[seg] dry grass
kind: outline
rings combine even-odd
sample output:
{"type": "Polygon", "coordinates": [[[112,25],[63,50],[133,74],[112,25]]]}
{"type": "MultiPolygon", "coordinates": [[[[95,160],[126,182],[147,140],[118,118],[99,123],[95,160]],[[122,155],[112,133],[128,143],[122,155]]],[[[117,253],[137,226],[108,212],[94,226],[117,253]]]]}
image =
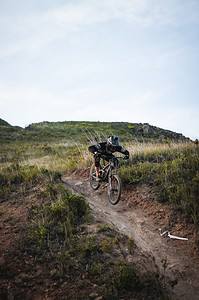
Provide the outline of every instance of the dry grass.
{"type": "Polygon", "coordinates": [[[180,151],[180,150],[188,147],[188,148],[192,146],[192,143],[173,143],[175,142],[167,143],[144,143],[134,142],[132,143],[128,143],[125,145],[126,147],[129,151],[132,157],[133,156],[142,153],[146,154],[146,155],[150,153],[162,153],[176,151],[180,151]]]}

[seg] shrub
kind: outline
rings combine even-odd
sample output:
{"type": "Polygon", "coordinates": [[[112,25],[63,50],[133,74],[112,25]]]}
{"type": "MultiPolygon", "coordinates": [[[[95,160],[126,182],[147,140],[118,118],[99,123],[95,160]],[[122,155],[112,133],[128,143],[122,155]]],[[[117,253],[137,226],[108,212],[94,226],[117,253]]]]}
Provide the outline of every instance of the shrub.
{"type": "Polygon", "coordinates": [[[117,275],[115,279],[115,286],[120,290],[126,290],[130,291],[137,290],[140,288],[140,282],[135,270],[131,265],[122,264],[118,267],[117,271],[117,275]]]}
{"type": "MultiPolygon", "coordinates": [[[[169,156],[163,150],[161,161],[154,160],[153,162],[148,160],[150,156],[142,156],[144,161],[140,163],[140,156],[137,162],[134,161],[135,157],[132,160],[128,166],[123,165],[120,170],[121,177],[124,182],[130,184],[139,184],[146,183],[154,186],[160,201],[167,201],[172,204],[178,209],[179,209],[188,216],[189,216],[194,223],[199,225],[199,148],[194,145],[186,145],[184,148],[182,147],[175,149],[169,150],[169,156]]],[[[158,155],[160,158],[160,153],[158,155]]]]}
{"type": "Polygon", "coordinates": [[[77,195],[73,195],[58,185],[54,184],[54,186],[51,185],[51,191],[54,191],[52,199],[55,201],[34,209],[32,213],[32,225],[30,228],[30,236],[40,248],[41,245],[47,248],[51,244],[56,240],[60,243],[66,245],[70,248],[70,243],[74,232],[79,224],[85,221],[89,213],[89,208],[85,201],[83,197],[77,195]]]}

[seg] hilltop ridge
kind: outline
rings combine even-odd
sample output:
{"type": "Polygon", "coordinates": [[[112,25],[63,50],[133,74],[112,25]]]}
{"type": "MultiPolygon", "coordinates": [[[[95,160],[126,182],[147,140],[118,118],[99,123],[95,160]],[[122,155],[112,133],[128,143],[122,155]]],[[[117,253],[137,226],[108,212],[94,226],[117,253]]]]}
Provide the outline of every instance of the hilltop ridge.
{"type": "Polygon", "coordinates": [[[6,121],[0,118],[0,126],[13,126],[11,125],[6,121]]]}
{"type": "Polygon", "coordinates": [[[164,129],[145,123],[114,122],[86,121],[71,121],[53,122],[45,121],[37,123],[33,123],[24,128],[13,126],[0,118],[0,141],[4,141],[7,142],[15,140],[30,141],[39,141],[64,140],[69,139],[77,141],[86,142],[93,139],[102,140],[109,135],[115,134],[120,136],[121,140],[125,140],[129,141],[133,140],[140,141],[151,141],[153,140],[161,142],[169,141],[182,142],[189,141],[191,140],[183,135],[183,134],[164,129]]]}

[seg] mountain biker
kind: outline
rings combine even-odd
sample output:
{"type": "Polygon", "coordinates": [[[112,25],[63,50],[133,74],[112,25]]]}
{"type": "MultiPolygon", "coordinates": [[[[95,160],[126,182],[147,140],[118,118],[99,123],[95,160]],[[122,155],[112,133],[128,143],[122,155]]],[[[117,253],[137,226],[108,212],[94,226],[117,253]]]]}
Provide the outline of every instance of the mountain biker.
{"type": "Polygon", "coordinates": [[[118,136],[109,136],[106,142],[102,142],[91,146],[89,146],[88,150],[94,155],[94,159],[96,174],[96,180],[99,181],[100,179],[100,159],[102,158],[108,161],[112,159],[118,160],[117,159],[113,154],[115,152],[119,152],[125,155],[124,158],[125,159],[129,159],[129,151],[124,148],[124,147],[120,145],[118,136]]]}

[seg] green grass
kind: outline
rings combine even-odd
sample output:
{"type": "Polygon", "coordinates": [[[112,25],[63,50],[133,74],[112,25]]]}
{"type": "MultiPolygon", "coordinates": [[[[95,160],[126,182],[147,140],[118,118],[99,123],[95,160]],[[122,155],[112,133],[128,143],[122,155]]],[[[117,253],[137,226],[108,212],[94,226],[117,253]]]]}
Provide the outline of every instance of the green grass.
{"type": "MultiPolygon", "coordinates": [[[[128,164],[123,164],[120,169],[122,181],[127,184],[140,184],[145,183],[154,187],[160,201],[166,201],[170,203],[187,215],[195,224],[199,223],[198,188],[199,184],[198,174],[199,166],[199,146],[189,143],[168,143],[164,144],[160,143],[139,143],[126,143],[125,146],[130,152],[130,160],[128,164]]],[[[0,168],[0,181],[1,185],[0,194],[3,198],[11,189],[12,191],[19,182],[26,186],[33,184],[37,180],[46,172],[55,172],[60,175],[66,173],[70,174],[78,168],[86,168],[90,166],[92,159],[92,155],[88,153],[87,149],[88,145],[79,143],[72,145],[65,143],[22,143],[18,142],[10,144],[2,144],[0,152],[1,163],[0,168]]]]}
{"type": "Polygon", "coordinates": [[[72,172],[79,166],[85,167],[90,163],[89,154],[87,150],[87,146],[82,144],[77,144],[72,145],[67,143],[29,143],[25,143],[18,142],[10,144],[3,144],[0,149],[0,170],[4,169],[9,166],[14,164],[27,165],[37,166],[39,168],[45,168],[52,171],[63,172],[61,173],[68,171],[72,172]]]}
{"type": "Polygon", "coordinates": [[[0,143],[7,142],[13,143],[13,141],[30,142],[57,142],[72,141],[85,143],[91,140],[97,140],[106,139],[107,136],[115,134],[120,136],[122,141],[128,140],[129,141],[144,141],[150,141],[154,140],[158,141],[183,141],[188,140],[183,135],[166,130],[147,124],[120,122],[98,122],[76,121],[54,122],[44,122],[31,124],[24,129],[19,127],[9,125],[5,121],[1,120],[0,127],[0,143]]]}
{"type": "Polygon", "coordinates": [[[172,204],[175,208],[180,210],[185,214],[190,217],[194,224],[199,225],[199,146],[189,144],[183,146],[162,151],[157,150],[153,151],[136,153],[136,155],[132,157],[130,164],[127,166],[122,166],[120,172],[123,182],[130,184],[140,184],[145,183],[154,186],[160,201],[166,201],[172,204]]]}
{"type": "MultiPolygon", "coordinates": [[[[199,156],[199,147],[191,143],[149,143],[127,142],[123,145],[130,151],[130,162],[122,164],[120,171],[122,181],[127,184],[140,184],[145,183],[154,187],[160,201],[166,201],[170,203],[187,215],[195,224],[199,224],[199,210],[198,206],[199,198],[198,184],[199,156]]],[[[2,144],[0,150],[0,180],[1,184],[0,195],[8,194],[10,189],[12,190],[17,183],[22,183],[27,186],[33,184],[38,179],[42,172],[56,172],[60,174],[66,173],[70,174],[78,168],[82,169],[87,168],[91,165],[92,159],[92,155],[88,152],[87,148],[89,144],[76,143],[72,145],[69,143],[57,143],[53,142],[39,143],[16,142],[2,144]]],[[[85,123],[85,126],[89,125],[85,123]]]]}
{"type": "Polygon", "coordinates": [[[3,199],[7,198],[11,192],[14,192],[20,190],[25,192],[27,188],[28,189],[34,187],[35,185],[41,181],[45,180],[49,180],[53,181],[60,180],[61,176],[60,172],[55,172],[48,170],[44,168],[38,168],[37,166],[33,165],[21,165],[17,163],[13,163],[15,164],[11,164],[7,167],[2,168],[0,171],[0,198],[3,199]]]}
{"type": "Polygon", "coordinates": [[[62,245],[64,249],[69,249],[71,246],[71,241],[75,231],[79,225],[86,221],[89,217],[89,206],[85,201],[83,197],[70,193],[66,190],[62,184],[52,183],[47,186],[46,192],[44,194],[48,197],[48,202],[41,207],[37,207],[33,209],[31,214],[32,222],[29,232],[29,237],[35,245],[38,250],[42,249],[48,249],[54,251],[53,245],[56,241],[57,244],[62,245]]]}
{"type": "Polygon", "coordinates": [[[127,263],[120,252],[121,243],[126,250],[129,241],[108,226],[99,226],[99,230],[87,233],[87,227],[86,223],[89,218],[90,211],[83,197],[71,194],[63,189],[61,185],[53,184],[53,188],[54,192],[51,198],[51,202],[39,208],[32,209],[30,217],[31,221],[25,243],[25,250],[35,257],[35,261],[45,261],[45,264],[49,262],[54,265],[53,272],[51,275],[55,279],[61,281],[71,279],[81,281],[84,286],[90,282],[95,285],[104,299],[119,299],[123,297],[128,298],[139,293],[148,297],[148,287],[150,279],[151,295],[160,299],[164,294],[161,285],[155,274],[145,274],[145,278],[140,277],[134,265],[127,263]],[[119,253],[113,254],[115,249],[119,249],[119,253]]]}

